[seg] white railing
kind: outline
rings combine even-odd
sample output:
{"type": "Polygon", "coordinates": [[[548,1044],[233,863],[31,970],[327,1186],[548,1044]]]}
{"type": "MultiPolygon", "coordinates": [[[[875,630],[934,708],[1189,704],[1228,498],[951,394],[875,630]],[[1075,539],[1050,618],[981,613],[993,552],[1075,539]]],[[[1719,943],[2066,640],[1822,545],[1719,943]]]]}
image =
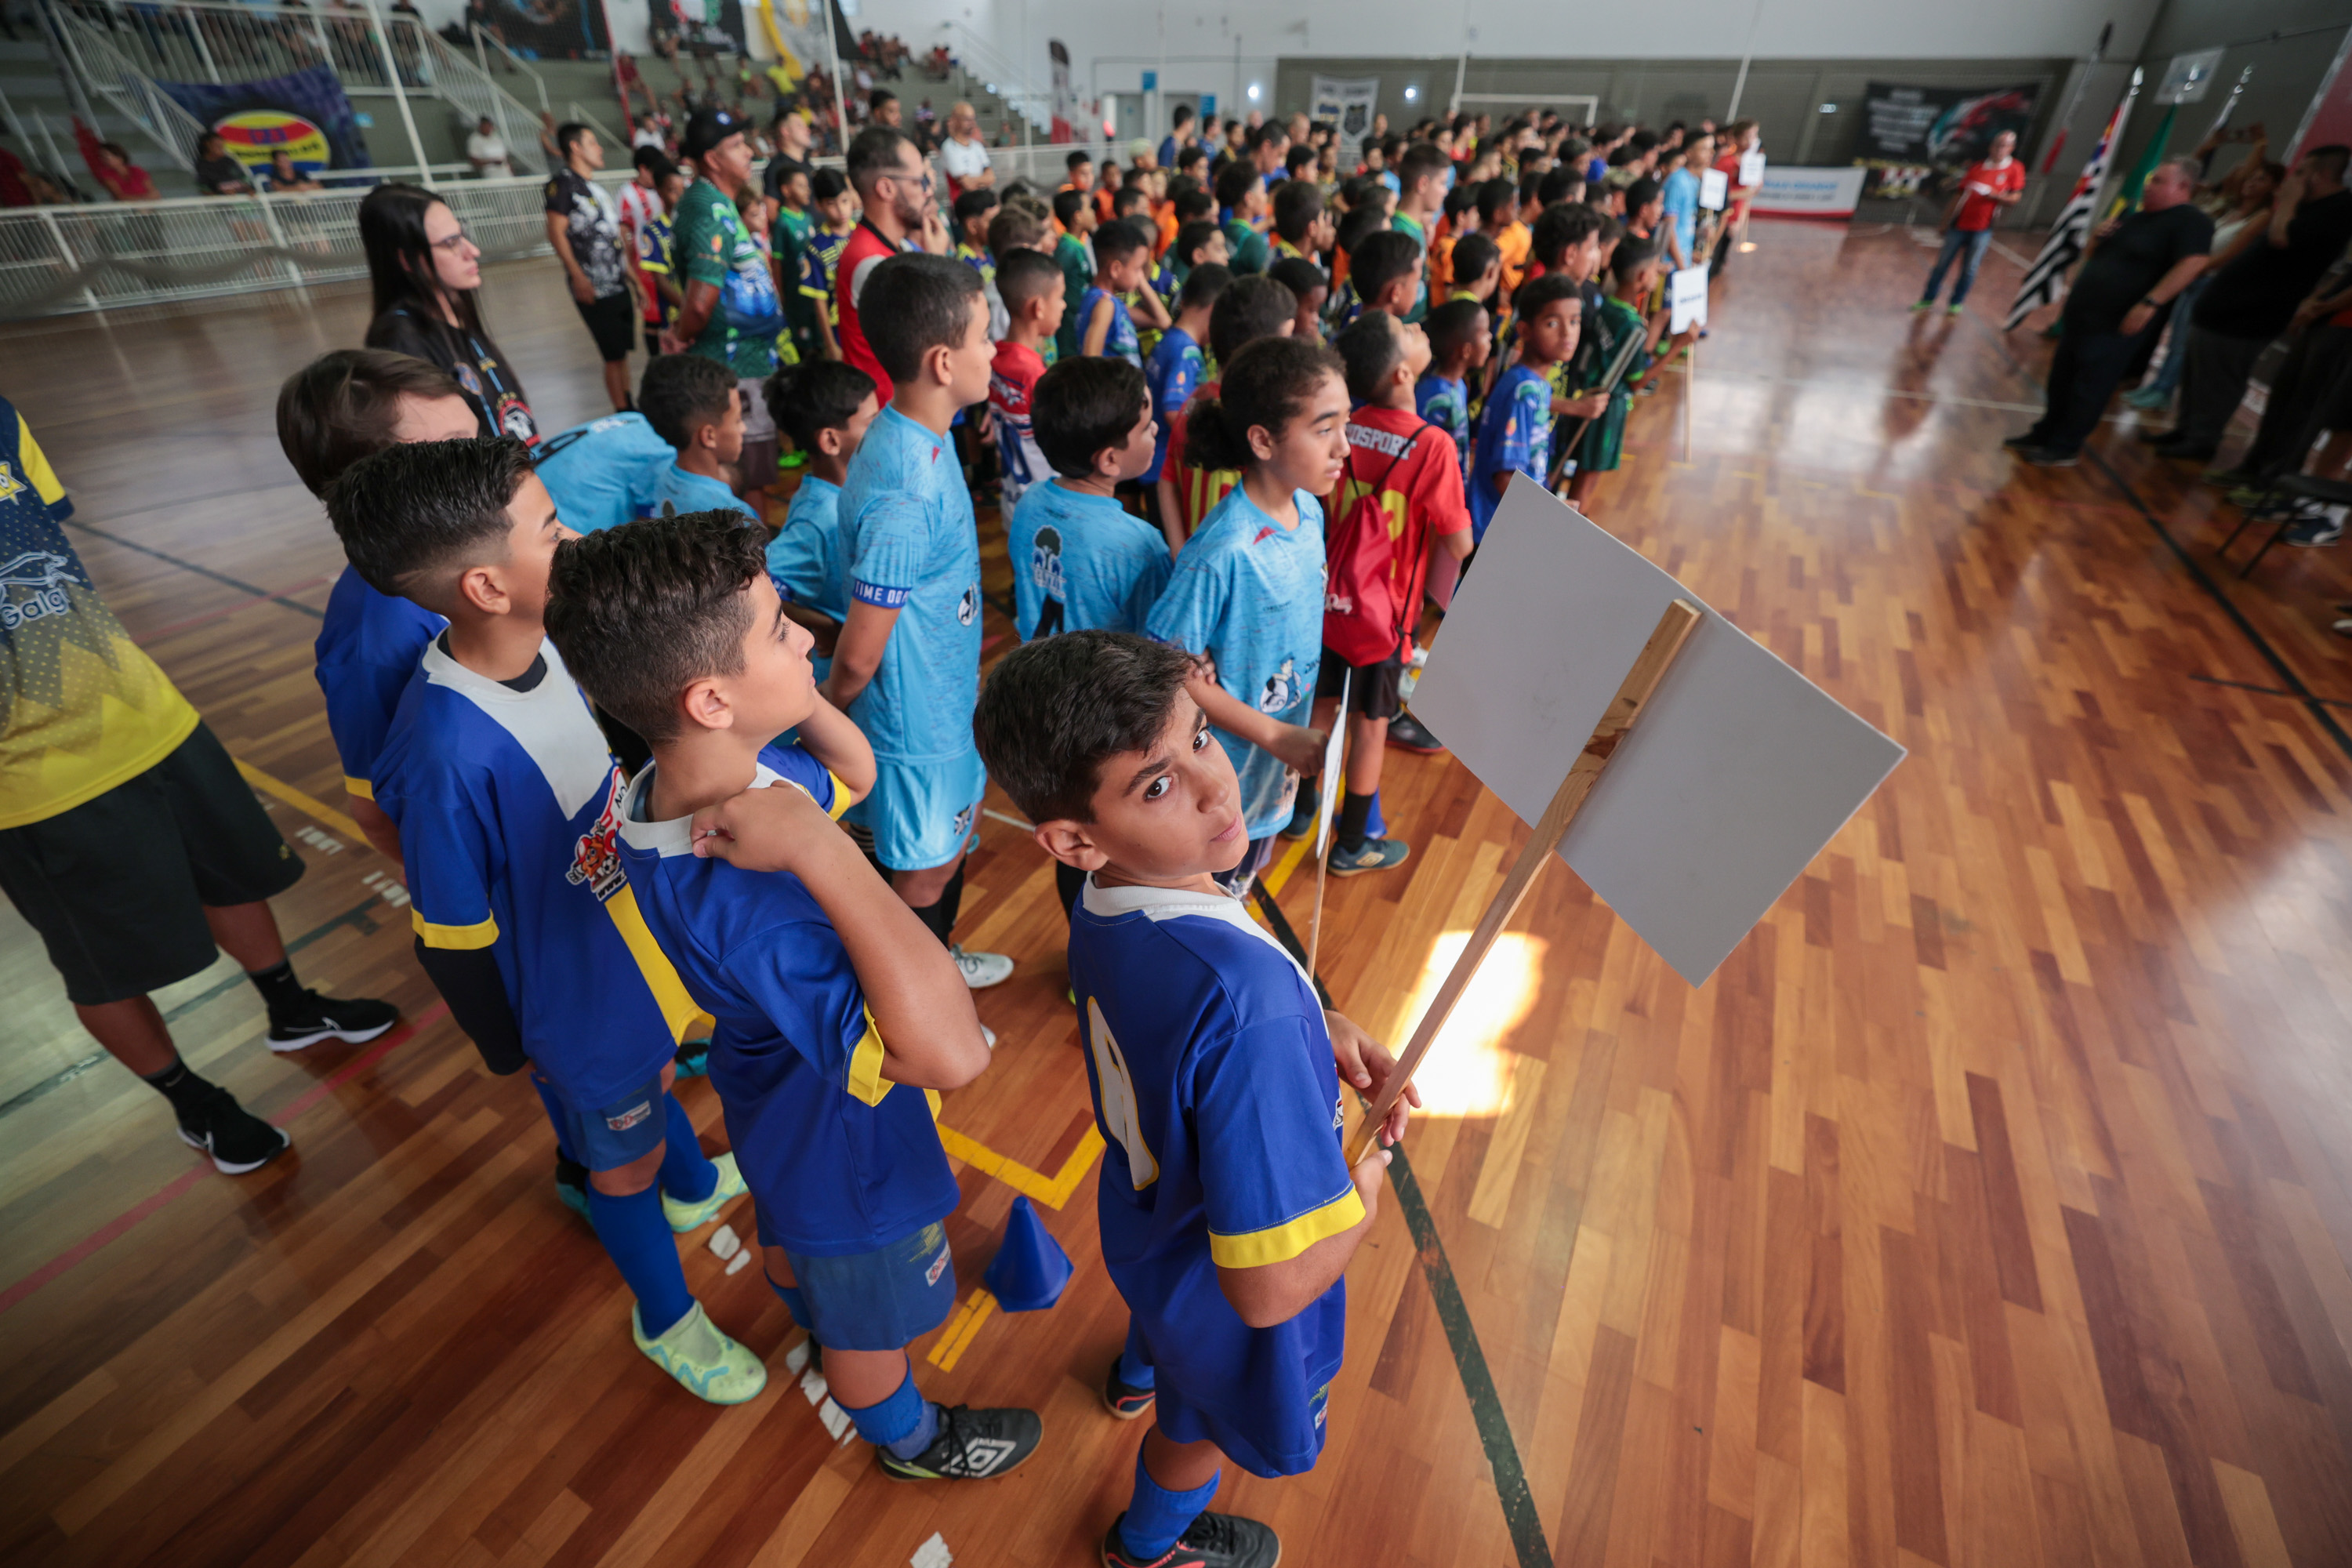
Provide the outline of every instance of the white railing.
{"type": "MultiPolygon", "coordinates": [[[[0,319],[15,319],[215,297],[364,278],[367,272],[355,222],[364,189],[348,188],[315,193],[246,197],[204,197],[96,205],[0,210],[0,319]]],[[[436,189],[489,261],[547,254],[541,181],[519,177],[441,184],[436,189]]],[[[598,182],[616,187],[631,175],[625,168],[597,174],[598,182]]]]}
{"type": "Polygon", "coordinates": [[[394,35],[416,39],[434,72],[433,92],[465,112],[468,128],[486,116],[492,121],[507,148],[513,168],[545,174],[549,166],[539,140],[542,125],[537,115],[502,88],[469,58],[435,34],[404,16],[393,18],[394,35]]]}
{"type": "MultiPolygon", "coordinates": [[[[45,0],[48,7],[101,33],[134,68],[159,80],[217,83],[268,79],[330,63],[350,90],[389,89],[383,61],[364,12],[325,12],[300,5],[271,10],[235,4],[176,3],[167,6],[115,5],[109,0],[45,0]]],[[[407,86],[421,87],[418,47],[411,40],[395,37],[394,48],[407,86]]]]}
{"type": "Polygon", "coordinates": [[[66,52],[85,89],[137,125],[158,150],[184,171],[194,171],[196,145],[207,128],[157,86],[154,80],[114,46],[122,35],[107,33],[75,12],[60,7],[50,13],[66,52]]]}

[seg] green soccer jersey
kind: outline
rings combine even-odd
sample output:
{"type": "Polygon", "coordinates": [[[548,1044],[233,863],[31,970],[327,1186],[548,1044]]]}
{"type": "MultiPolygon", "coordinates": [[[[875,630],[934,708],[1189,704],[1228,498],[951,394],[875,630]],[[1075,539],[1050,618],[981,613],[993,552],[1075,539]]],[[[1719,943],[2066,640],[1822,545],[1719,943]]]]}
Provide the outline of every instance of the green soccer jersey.
{"type": "Polygon", "coordinates": [[[765,378],[778,364],[777,340],[785,324],[766,254],[743,226],[734,202],[709,180],[697,180],[681,197],[676,216],[674,256],[686,282],[716,285],[720,295],[690,352],[727,363],[738,378],[765,378]]]}

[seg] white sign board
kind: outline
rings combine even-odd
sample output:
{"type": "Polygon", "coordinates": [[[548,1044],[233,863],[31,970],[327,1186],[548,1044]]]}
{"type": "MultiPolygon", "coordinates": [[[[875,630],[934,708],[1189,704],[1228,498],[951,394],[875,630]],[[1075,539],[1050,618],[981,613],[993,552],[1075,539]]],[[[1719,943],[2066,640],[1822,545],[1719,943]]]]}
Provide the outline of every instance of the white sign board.
{"type": "Polygon", "coordinates": [[[1753,189],[1762,184],[1767,166],[1767,155],[1759,150],[1741,154],[1739,162],[1739,184],[1744,188],[1753,189]]]}
{"type": "MultiPolygon", "coordinates": [[[[1711,609],[1707,610],[1574,822],[1559,854],[1664,960],[1694,986],[1707,978],[1902,759],[1904,751],[1711,609]]],[[[1672,599],[1697,600],[1671,576],[1532,483],[1510,486],[1435,642],[1413,697],[1413,712],[1524,821],[1540,816],[1672,599]]]]}
{"type": "Polygon", "coordinates": [[[1369,135],[1378,103],[1380,79],[1340,79],[1318,75],[1312,78],[1310,90],[1310,119],[1337,126],[1341,168],[1351,170],[1361,158],[1361,142],[1369,135]]]}
{"type": "Polygon", "coordinates": [[[1858,205],[1866,171],[1861,167],[1814,168],[1777,165],[1767,169],[1750,207],[1755,214],[1813,216],[1852,216],[1858,205]]]}
{"type": "Polygon", "coordinates": [[[1343,782],[1343,749],[1348,728],[1349,689],[1352,679],[1351,669],[1343,676],[1342,687],[1325,750],[1319,791],[1318,825],[1314,853],[1320,858],[1328,852],[1343,782]]]}
{"type": "Polygon", "coordinates": [[[2217,47],[2172,57],[2154,100],[2164,105],[2199,102],[2203,100],[2226,51],[2217,47]]]}
{"type": "Polygon", "coordinates": [[[1708,269],[1705,264],[1671,271],[1668,280],[1668,300],[1671,312],[1669,329],[1670,333],[1680,333],[1693,326],[1706,326],[1707,320],[1708,269]]]}
{"type": "Polygon", "coordinates": [[[1728,175],[1723,171],[1711,168],[1702,173],[1697,205],[1706,210],[1720,211],[1726,204],[1727,195],[1728,175]]]}

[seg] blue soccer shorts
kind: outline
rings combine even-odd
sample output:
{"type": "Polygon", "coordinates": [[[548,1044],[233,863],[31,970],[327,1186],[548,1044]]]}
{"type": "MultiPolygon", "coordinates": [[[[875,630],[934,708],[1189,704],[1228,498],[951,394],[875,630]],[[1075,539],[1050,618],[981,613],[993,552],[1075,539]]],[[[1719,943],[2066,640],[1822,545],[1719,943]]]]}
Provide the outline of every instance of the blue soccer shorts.
{"type": "Polygon", "coordinates": [[[560,1147],[593,1172],[620,1168],[664,1146],[667,1140],[667,1093],[659,1074],[607,1105],[585,1110],[571,1106],[534,1072],[551,1117],[557,1121],[560,1147]]]}
{"type": "Polygon", "coordinates": [[[1297,1422],[1256,1421],[1244,1424],[1224,1414],[1188,1403],[1178,1381],[1156,1366],[1154,1416],[1167,1438],[1179,1444],[1211,1440],[1234,1463],[1254,1475],[1269,1479],[1312,1470],[1324,1447],[1328,1432],[1328,1383],[1315,1391],[1304,1417],[1297,1422]]]}
{"type": "Polygon", "coordinates": [[[877,779],[872,793],[848,813],[845,819],[873,833],[875,856],[884,867],[896,871],[919,871],[946,865],[961,856],[978,821],[987,782],[984,765],[976,751],[942,762],[912,763],[877,759],[877,779]]]}
{"type": "MultiPolygon", "coordinates": [[[[956,1276],[943,1225],[937,1223],[869,1253],[813,1258],[785,1248],[796,1285],[776,1288],[797,1322],[826,1349],[882,1352],[900,1349],[945,1322],[957,1303],[956,1276]]],[[[779,1245],[767,1230],[762,1211],[760,1229],[762,1245],[779,1245]]]]}

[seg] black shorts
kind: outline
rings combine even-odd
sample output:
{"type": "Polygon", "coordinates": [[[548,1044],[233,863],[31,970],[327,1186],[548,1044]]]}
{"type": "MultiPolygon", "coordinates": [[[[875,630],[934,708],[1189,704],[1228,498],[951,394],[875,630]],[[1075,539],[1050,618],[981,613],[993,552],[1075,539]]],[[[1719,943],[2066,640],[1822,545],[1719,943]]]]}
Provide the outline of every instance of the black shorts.
{"type": "Polygon", "coordinates": [[[1318,698],[1332,698],[1339,694],[1343,674],[1353,672],[1349,689],[1348,710],[1372,720],[1393,720],[1402,712],[1401,685],[1403,670],[1402,650],[1370,665],[1349,666],[1327,647],[1323,649],[1318,680],[1318,698]]]}
{"type": "Polygon", "coordinates": [[[156,765],[79,806],[40,821],[0,831],[0,889],[41,935],[52,963],[64,977],[69,1001],[91,1007],[139,996],[201,973],[217,956],[204,909],[253,903],[287,890],[304,874],[305,863],[291,851],[215,737],[203,723],[156,765]]]}
{"type": "Polygon", "coordinates": [[[610,363],[625,361],[636,344],[636,313],[631,295],[625,289],[618,294],[604,297],[585,305],[575,302],[575,307],[589,328],[604,362],[610,363]]]}

